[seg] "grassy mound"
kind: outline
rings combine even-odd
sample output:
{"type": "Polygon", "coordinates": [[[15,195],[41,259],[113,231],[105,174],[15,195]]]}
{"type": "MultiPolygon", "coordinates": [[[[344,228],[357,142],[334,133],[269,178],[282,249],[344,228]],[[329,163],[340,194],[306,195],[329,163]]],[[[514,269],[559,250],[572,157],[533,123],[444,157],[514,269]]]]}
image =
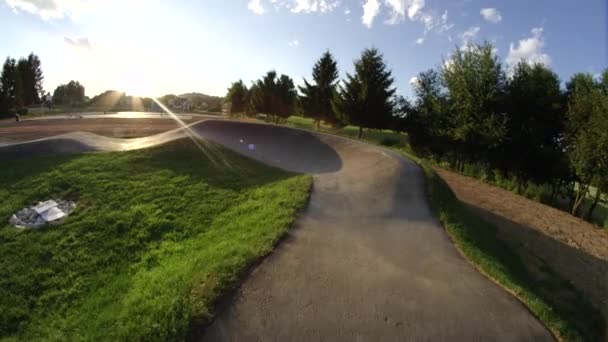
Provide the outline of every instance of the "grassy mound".
{"type": "Polygon", "coordinates": [[[214,300],[237,283],[241,272],[253,262],[268,253],[293,222],[297,211],[305,205],[312,180],[310,176],[296,175],[263,165],[213,145],[214,157],[222,163],[214,163],[189,140],[182,140],[156,148],[136,151],[39,158],[4,163],[0,169],[0,295],[0,337],[24,340],[162,340],[184,338],[190,324],[210,318],[214,300]],[[23,231],[6,225],[9,216],[22,207],[53,196],[78,201],[79,206],[63,225],[23,231]]]}

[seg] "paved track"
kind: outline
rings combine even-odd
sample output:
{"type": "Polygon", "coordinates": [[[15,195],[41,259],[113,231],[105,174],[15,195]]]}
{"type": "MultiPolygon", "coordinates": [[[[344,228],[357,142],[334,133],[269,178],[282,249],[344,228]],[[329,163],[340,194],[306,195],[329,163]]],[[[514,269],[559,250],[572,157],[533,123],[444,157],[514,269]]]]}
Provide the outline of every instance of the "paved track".
{"type": "MultiPolygon", "coordinates": [[[[201,339],[205,341],[355,341],[531,341],[552,340],[552,336],[518,301],[474,270],[459,254],[429,209],[425,199],[422,171],[411,161],[380,148],[348,139],[272,126],[210,120],[191,126],[197,134],[266,163],[289,170],[314,174],[314,187],[308,208],[303,212],[286,240],[252,272],[231,303],[206,330],[201,339]],[[254,152],[247,147],[254,143],[254,152]]],[[[44,146],[71,146],[67,153],[94,150],[122,150],[149,146],[184,136],[178,130],[147,138],[125,140],[78,134],[26,144],[0,147],[0,160],[24,153],[30,154],[44,146]]]]}

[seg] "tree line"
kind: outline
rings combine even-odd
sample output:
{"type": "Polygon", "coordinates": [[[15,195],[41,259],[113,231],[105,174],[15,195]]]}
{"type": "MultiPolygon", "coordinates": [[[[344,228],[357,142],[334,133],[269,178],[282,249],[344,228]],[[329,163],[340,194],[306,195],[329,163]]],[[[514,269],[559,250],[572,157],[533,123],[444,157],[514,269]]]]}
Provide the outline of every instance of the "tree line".
{"type": "Polygon", "coordinates": [[[571,214],[590,219],[597,205],[608,191],[608,69],[598,78],[586,73],[576,73],[562,89],[559,77],[546,65],[522,61],[513,66],[506,66],[495,54],[491,43],[456,48],[450,56],[435,68],[419,73],[414,82],[414,98],[410,100],[395,94],[393,74],[388,69],[381,53],[376,49],[365,49],[354,63],[354,72],[340,81],[337,63],[329,51],[325,52],[313,66],[311,83],[306,78],[297,90],[288,76],[271,71],[248,87],[240,80],[231,85],[225,98],[231,112],[252,115],[264,113],[276,121],[294,114],[299,114],[312,118],[318,128],[322,121],[333,126],[354,125],[359,127],[359,138],[365,129],[389,129],[407,132],[410,146],[417,155],[436,160],[459,172],[472,167],[488,180],[511,179],[520,194],[531,187],[540,186],[550,189],[546,201],[556,203],[559,199],[568,198],[571,214]],[[591,202],[583,213],[582,203],[591,196],[591,202]]]}
{"type": "MultiPolygon", "coordinates": [[[[150,97],[143,97],[129,96],[124,92],[112,90],[108,90],[89,99],[85,94],[85,87],[80,82],[73,80],[57,86],[51,95],[50,91],[45,94],[42,83],[44,79],[40,58],[32,52],[26,57],[16,59],[9,56],[5,60],[0,73],[0,117],[11,117],[18,113],[22,115],[27,114],[29,106],[43,105],[51,109],[55,107],[62,107],[69,110],[88,107],[94,110],[111,111],[125,110],[140,111],[161,111],[160,107],[150,97]]],[[[193,109],[216,112],[221,112],[222,98],[198,93],[188,93],[177,96],[171,94],[160,97],[159,100],[168,106],[176,109],[189,110],[193,109]]],[[[282,113],[291,109],[281,109],[282,113]]]]}

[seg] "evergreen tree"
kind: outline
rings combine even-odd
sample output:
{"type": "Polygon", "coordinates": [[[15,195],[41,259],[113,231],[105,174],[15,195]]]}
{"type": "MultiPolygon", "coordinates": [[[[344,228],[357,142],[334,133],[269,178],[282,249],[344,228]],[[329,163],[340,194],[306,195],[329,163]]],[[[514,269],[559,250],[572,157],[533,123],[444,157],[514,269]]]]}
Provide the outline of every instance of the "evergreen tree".
{"type": "Polygon", "coordinates": [[[300,86],[299,89],[302,94],[300,101],[304,115],[313,118],[318,130],[320,127],[320,122],[324,121],[328,123],[334,124],[339,121],[334,113],[331,102],[335,95],[338,75],[337,63],[329,51],[326,51],[315,64],[312,71],[312,77],[315,84],[311,84],[304,78],[304,86],[300,86]]]}
{"type": "Polygon", "coordinates": [[[282,75],[278,77],[276,71],[269,71],[262,79],[257,81],[251,90],[251,103],[255,111],[269,115],[273,121],[278,123],[280,118],[286,118],[293,114],[296,103],[297,93],[292,79],[286,75],[282,75]]]}
{"type": "Polygon", "coordinates": [[[7,57],[3,66],[0,78],[1,89],[0,90],[1,95],[4,106],[3,111],[5,116],[17,111],[23,106],[23,93],[22,84],[15,59],[7,57]]]}
{"type": "Polygon", "coordinates": [[[27,58],[18,59],[17,68],[22,86],[23,96],[23,102],[25,106],[28,106],[42,102],[40,98],[43,93],[42,85],[43,77],[40,60],[37,56],[32,53],[27,58]]]}
{"type": "Polygon", "coordinates": [[[376,48],[364,50],[359,60],[354,63],[355,71],[354,75],[347,74],[347,80],[339,87],[339,91],[332,104],[335,111],[348,120],[349,124],[359,126],[359,138],[362,134],[362,128],[384,129],[388,127],[393,120],[394,109],[395,105],[394,100],[395,88],[392,87],[393,81],[390,70],[388,70],[382,56],[376,48]]]}
{"type": "Polygon", "coordinates": [[[246,86],[241,79],[239,81],[232,83],[230,87],[225,98],[226,102],[230,104],[230,113],[240,113],[245,112],[249,99],[249,92],[246,86]]]}

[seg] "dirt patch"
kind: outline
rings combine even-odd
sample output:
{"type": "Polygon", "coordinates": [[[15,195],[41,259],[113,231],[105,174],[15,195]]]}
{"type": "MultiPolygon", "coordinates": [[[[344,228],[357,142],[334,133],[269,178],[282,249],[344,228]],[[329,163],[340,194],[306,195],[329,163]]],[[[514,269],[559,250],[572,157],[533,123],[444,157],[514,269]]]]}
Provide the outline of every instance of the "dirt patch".
{"type": "MultiPolygon", "coordinates": [[[[13,120],[0,120],[0,142],[25,141],[43,138],[67,133],[77,131],[89,132],[110,137],[127,138],[143,137],[167,131],[179,127],[177,123],[171,119],[146,118],[138,119],[106,118],[101,119],[68,119],[28,120],[20,122],[16,122],[13,120]]],[[[196,120],[185,120],[186,123],[190,123],[196,120]]]]}
{"type": "MultiPolygon", "coordinates": [[[[457,197],[483,218],[492,223],[499,229],[499,237],[515,249],[520,255],[529,269],[539,281],[556,282],[552,272],[570,282],[590,300],[603,314],[608,324],[608,234],[589,223],[567,213],[475,179],[457,174],[440,168],[434,169],[454,192],[457,197]]],[[[549,289],[551,295],[563,298],[565,302],[570,301],[571,294],[565,293],[564,287],[557,284],[550,284],[554,287],[549,289]]]]}

